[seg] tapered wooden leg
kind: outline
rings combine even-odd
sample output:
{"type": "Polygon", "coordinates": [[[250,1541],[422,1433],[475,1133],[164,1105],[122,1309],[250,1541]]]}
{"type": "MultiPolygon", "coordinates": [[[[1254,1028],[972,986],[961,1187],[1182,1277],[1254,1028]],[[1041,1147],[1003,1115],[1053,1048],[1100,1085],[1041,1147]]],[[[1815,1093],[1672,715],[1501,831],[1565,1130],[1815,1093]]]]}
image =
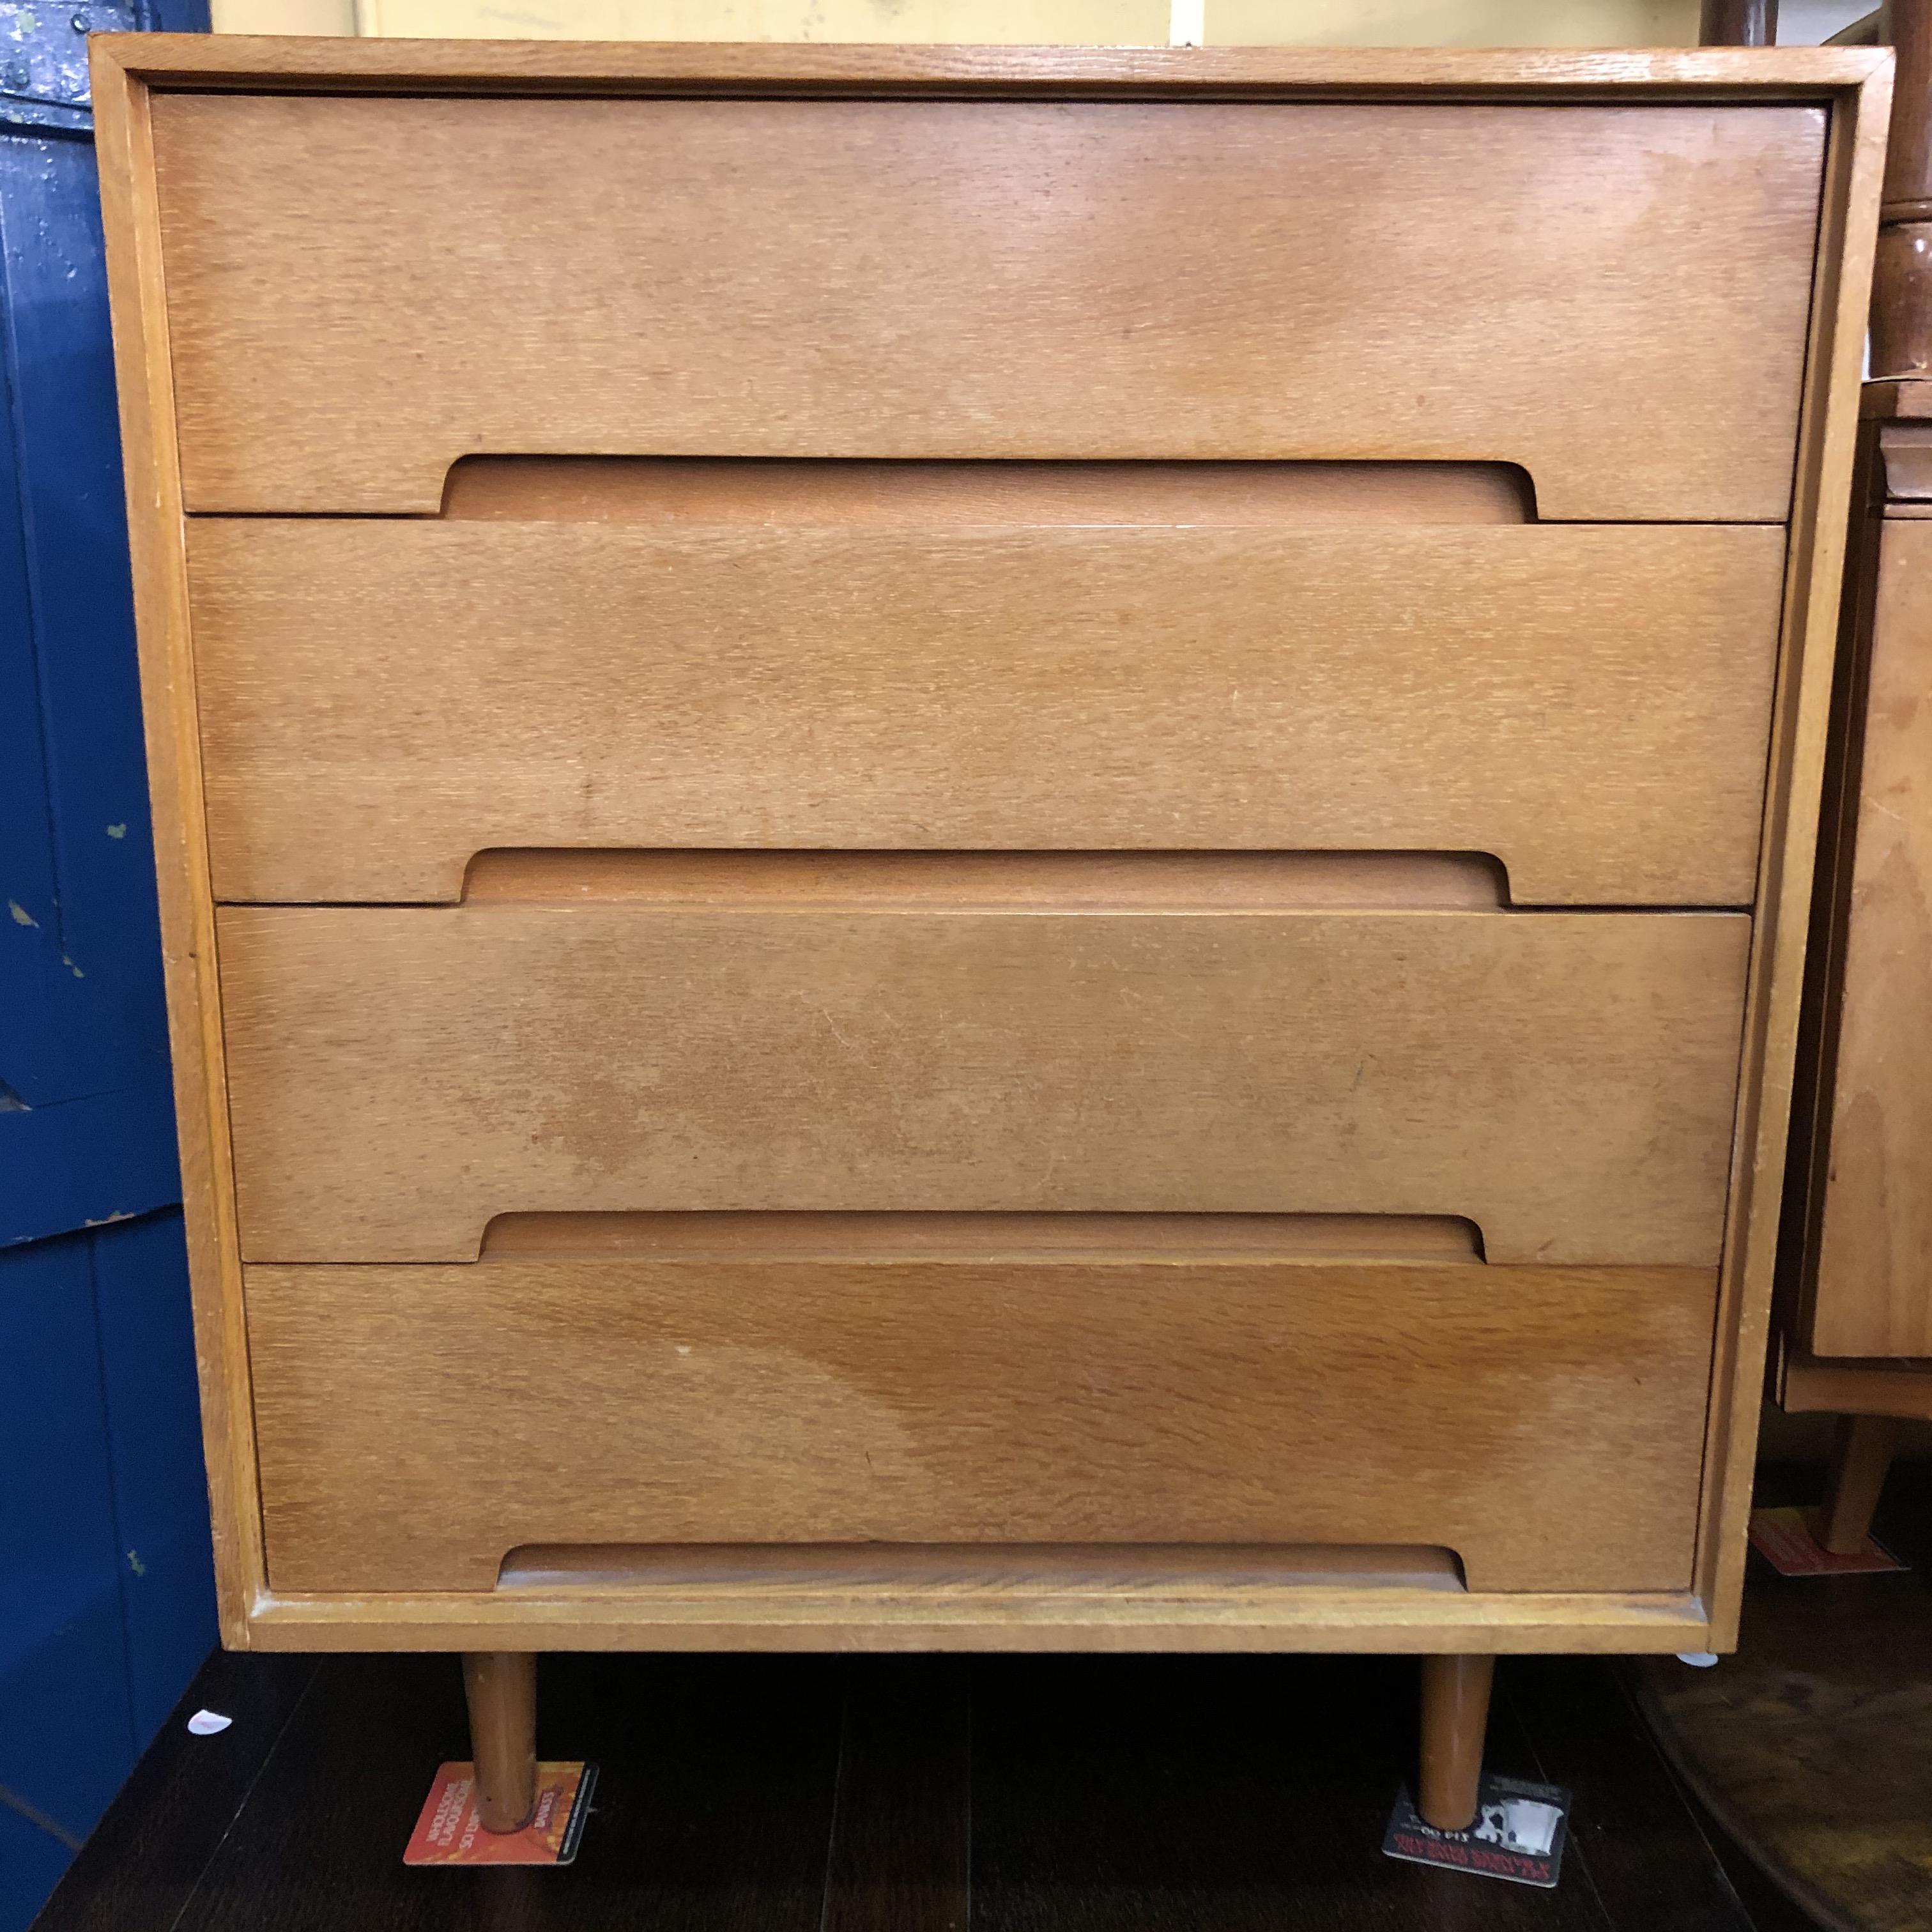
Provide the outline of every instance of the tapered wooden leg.
{"type": "Polygon", "coordinates": [[[1492,1655],[1428,1655],[1422,1659],[1422,1696],[1418,1811],[1426,1822],[1443,1831],[1462,1830],[1473,1822],[1475,1816],[1494,1665],[1492,1655]]]}
{"type": "Polygon", "coordinates": [[[1848,1415],[1840,1418],[1831,1462],[1826,1499],[1815,1526],[1818,1543],[1828,1552],[1842,1555],[1856,1554],[1863,1549],[1895,1446],[1899,1425],[1890,1418],[1848,1415]]]}
{"type": "Polygon", "coordinates": [[[536,1808],[535,1656],[528,1652],[464,1654],[463,1662],[471,1731],[478,1814],[484,1828],[496,1833],[515,1831],[527,1822],[536,1808]]]}

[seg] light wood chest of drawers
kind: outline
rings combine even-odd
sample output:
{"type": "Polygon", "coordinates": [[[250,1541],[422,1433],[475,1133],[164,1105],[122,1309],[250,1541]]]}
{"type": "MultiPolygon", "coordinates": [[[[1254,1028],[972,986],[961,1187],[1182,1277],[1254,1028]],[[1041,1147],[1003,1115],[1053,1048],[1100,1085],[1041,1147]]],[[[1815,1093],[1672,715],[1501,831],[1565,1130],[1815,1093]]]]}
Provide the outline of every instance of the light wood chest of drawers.
{"type": "Polygon", "coordinates": [[[1887,68],[1867,53],[1512,56],[406,46],[134,38],[98,42],[97,84],[225,1635],[237,1644],[539,1650],[546,1646],[1721,1648],[1734,1628],[1887,68]]]}

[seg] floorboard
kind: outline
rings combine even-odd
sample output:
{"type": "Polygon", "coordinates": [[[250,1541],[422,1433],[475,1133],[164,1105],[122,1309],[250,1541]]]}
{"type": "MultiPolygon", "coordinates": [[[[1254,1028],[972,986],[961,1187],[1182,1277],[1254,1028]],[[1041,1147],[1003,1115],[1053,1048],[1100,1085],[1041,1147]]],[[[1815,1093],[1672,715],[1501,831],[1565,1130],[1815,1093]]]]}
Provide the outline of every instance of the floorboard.
{"type": "Polygon", "coordinates": [[[1568,1857],[1576,1862],[1578,1879],[1587,1878],[1611,1924],[1659,1932],[1753,1932],[1751,1918],[1652,1742],[1622,1683],[1599,1662],[1576,1657],[1509,1659],[1499,1675],[1502,1702],[1530,1738],[1538,1780],[1570,1790],[1574,1810],[1568,1857]]]}
{"type": "MultiPolygon", "coordinates": [[[[1414,1741],[1417,1666],[1399,1659],[1041,1659],[979,1676],[974,1699],[974,1932],[1360,1932],[1360,1928],[1480,1925],[1487,1932],[1535,1927],[1558,1932],[1601,1932],[1609,1924],[1593,1891],[1574,1873],[1552,1893],[1384,1860],[1378,1849],[1397,1782],[1408,1775],[1414,1741]]],[[[1533,1778],[1537,1766],[1506,1706],[1492,1728],[1488,1762],[1493,1770],[1533,1778]]]]}
{"type": "Polygon", "coordinates": [[[1610,1666],[1593,1660],[1504,1660],[1490,1745],[1492,1769],[1573,1786],[1575,1837],[1560,1887],[1549,1893],[1385,1860],[1380,1836],[1415,1748],[1416,1664],[1401,1658],[550,1657],[539,1671],[540,1753],[599,1762],[598,1796],[576,1864],[566,1870],[405,1868],[401,1852],[438,1763],[468,1755],[458,1666],[446,1657],[214,1658],[60,1888],[36,1932],[1788,1932],[1753,1923],[1610,1666]],[[237,1721],[218,1738],[189,1739],[182,1723],[196,1702],[230,1712],[237,1721]]]}
{"type": "Polygon", "coordinates": [[[226,1837],[230,1834],[317,1673],[314,1658],[216,1652],[204,1664],[34,1923],[33,1932],[159,1932],[175,1926],[226,1837]],[[204,1707],[232,1718],[229,1730],[200,1738],[186,1730],[188,1717],[204,1707]]]}
{"type": "MultiPolygon", "coordinates": [[[[1906,1573],[1783,1578],[1754,1552],[1749,1563],[1740,1652],[1709,1672],[1694,1673],[1659,1662],[1636,1672],[1646,1710],[1690,1790],[1802,1914],[1837,1932],[1924,1932],[1932,1923],[1932,1465],[1900,1462],[1892,1471],[1874,1526],[1880,1541],[1912,1567],[1906,1573]]],[[[1773,1467],[1760,1472],[1757,1499],[1762,1506],[1816,1503],[1823,1484],[1817,1470],[1773,1467]]]]}
{"type": "Polygon", "coordinates": [[[868,1659],[848,1672],[837,1802],[829,1858],[822,1932],[968,1932],[970,1822],[969,1663],[951,1657],[868,1659]]]}

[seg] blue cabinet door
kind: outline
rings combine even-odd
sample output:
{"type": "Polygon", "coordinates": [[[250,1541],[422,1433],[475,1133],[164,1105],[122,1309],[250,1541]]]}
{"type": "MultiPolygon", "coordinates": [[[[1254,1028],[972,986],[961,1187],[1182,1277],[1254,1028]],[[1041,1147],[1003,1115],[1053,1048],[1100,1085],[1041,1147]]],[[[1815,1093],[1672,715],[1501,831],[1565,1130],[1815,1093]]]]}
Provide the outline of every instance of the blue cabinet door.
{"type": "Polygon", "coordinates": [[[0,3],[0,377],[6,434],[0,452],[0,1932],[24,1928],[214,1639],[213,1593],[171,1105],[107,310],[86,70],[87,30],[206,27],[205,0],[136,12],[82,3],[57,8],[0,3]]]}

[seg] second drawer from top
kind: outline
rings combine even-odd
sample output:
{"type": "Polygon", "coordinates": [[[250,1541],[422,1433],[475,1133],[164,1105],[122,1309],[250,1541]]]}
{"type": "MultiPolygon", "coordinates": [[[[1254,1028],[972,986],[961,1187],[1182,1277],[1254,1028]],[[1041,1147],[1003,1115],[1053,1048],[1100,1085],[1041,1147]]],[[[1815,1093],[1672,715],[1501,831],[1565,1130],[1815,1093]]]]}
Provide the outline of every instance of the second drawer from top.
{"type": "Polygon", "coordinates": [[[195,520],[189,548],[213,890],[226,902],[452,902],[478,850],[524,847],[1402,850],[1493,854],[1517,904],[1748,907],[1754,896],[1785,537],[1778,526],[1573,527],[1498,521],[1494,475],[1427,466],[1025,465],[547,466],[535,494],[509,469],[476,494],[502,514],[416,520],[195,520]]]}

